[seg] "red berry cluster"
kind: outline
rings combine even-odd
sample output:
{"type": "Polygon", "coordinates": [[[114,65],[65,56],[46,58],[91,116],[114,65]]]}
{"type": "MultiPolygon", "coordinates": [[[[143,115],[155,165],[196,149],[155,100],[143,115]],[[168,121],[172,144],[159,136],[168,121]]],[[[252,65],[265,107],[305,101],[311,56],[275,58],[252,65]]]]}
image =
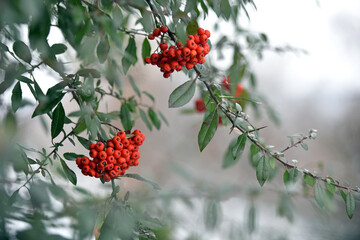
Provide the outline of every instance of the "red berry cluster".
{"type": "Polygon", "coordinates": [[[76,159],[76,163],[84,175],[99,178],[106,182],[121,175],[124,175],[126,170],[131,166],[138,166],[140,155],[138,151],[143,142],[145,139],[145,135],[138,129],[132,132],[133,137],[128,137],[124,131],[119,131],[116,136],[106,141],[106,146],[103,142],[91,143],[89,147],[90,151],[89,156],[94,159],[92,160],[85,156],[76,159]]]}
{"type": "MultiPolygon", "coordinates": [[[[149,64],[156,65],[160,68],[160,71],[164,73],[163,76],[167,78],[175,71],[181,71],[185,65],[188,70],[192,68],[197,64],[203,64],[205,61],[205,56],[210,52],[210,47],[207,42],[210,35],[210,31],[199,28],[197,31],[198,34],[193,35],[189,35],[185,47],[182,42],[177,42],[175,47],[174,45],[168,46],[168,44],[163,42],[160,43],[160,53],[152,53],[150,57],[145,57],[145,62],[149,64]]],[[[164,33],[168,32],[168,28],[164,26],[160,28],[154,28],[153,33],[148,36],[149,39],[154,39],[164,33]]]]}

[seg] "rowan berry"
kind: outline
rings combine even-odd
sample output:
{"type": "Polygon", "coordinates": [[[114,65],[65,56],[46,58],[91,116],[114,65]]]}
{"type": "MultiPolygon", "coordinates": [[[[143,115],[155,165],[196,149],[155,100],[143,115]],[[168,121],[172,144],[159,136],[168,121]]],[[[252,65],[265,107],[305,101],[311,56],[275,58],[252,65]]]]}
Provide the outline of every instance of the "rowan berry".
{"type": "Polygon", "coordinates": [[[205,34],[207,35],[208,39],[211,35],[209,30],[205,30],[205,34]]]}
{"type": "Polygon", "coordinates": [[[127,148],[128,151],[131,152],[133,151],[134,147],[134,145],[133,144],[129,144],[129,146],[127,148]]]}
{"type": "Polygon", "coordinates": [[[96,145],[94,144],[96,143],[91,143],[89,147],[89,149],[94,149],[96,145]]]}
{"type": "Polygon", "coordinates": [[[187,64],[186,62],[186,67],[188,70],[194,67],[194,65],[188,62],[187,64]]]}
{"type": "Polygon", "coordinates": [[[160,29],[162,33],[164,33],[168,32],[168,28],[164,26],[161,26],[160,29]]]}
{"type": "Polygon", "coordinates": [[[134,161],[134,166],[137,166],[139,164],[139,160],[137,159],[135,160],[134,161]]]}
{"type": "Polygon", "coordinates": [[[103,150],[104,148],[104,144],[101,142],[97,142],[96,145],[95,149],[99,152],[103,150]]]}
{"type": "Polygon", "coordinates": [[[108,147],[114,148],[114,141],[113,143],[112,139],[108,139],[110,140],[107,140],[106,145],[108,147]]]}
{"type": "Polygon", "coordinates": [[[123,149],[121,153],[121,154],[125,159],[128,155],[129,156],[130,153],[129,152],[127,149],[123,149]]]}
{"type": "Polygon", "coordinates": [[[118,176],[117,172],[113,170],[112,169],[109,173],[109,176],[112,178],[114,178],[118,176]]]}
{"type": "Polygon", "coordinates": [[[77,159],[76,157],[76,163],[78,166],[82,164],[81,161],[82,160],[79,156],[77,159]]]}
{"type": "Polygon", "coordinates": [[[82,169],[86,174],[90,169],[89,165],[84,165],[82,168],[82,169]]]}
{"type": "Polygon", "coordinates": [[[169,72],[171,69],[170,65],[167,63],[165,63],[163,67],[166,72],[169,72]]]}
{"type": "Polygon", "coordinates": [[[142,138],[143,142],[145,139],[145,134],[142,133],[138,135],[142,138]]]}
{"type": "Polygon", "coordinates": [[[134,152],[139,150],[139,146],[138,145],[134,145],[134,147],[133,152],[134,152]]]}
{"type": "Polygon", "coordinates": [[[96,163],[94,161],[90,161],[88,165],[91,169],[95,169],[96,167],[96,163]]]}
{"type": "Polygon", "coordinates": [[[112,179],[110,177],[106,172],[102,177],[103,181],[108,182],[112,179]]]}
{"type": "Polygon", "coordinates": [[[190,56],[190,50],[191,52],[190,48],[186,47],[184,48],[183,49],[183,54],[186,58],[186,56],[190,56]]]}
{"type": "Polygon", "coordinates": [[[124,147],[126,147],[130,144],[128,139],[124,138],[126,139],[122,139],[123,148],[124,147]]]}
{"type": "Polygon", "coordinates": [[[160,35],[161,31],[160,29],[156,28],[153,30],[153,34],[156,38],[157,37],[160,35]]]}
{"type": "Polygon", "coordinates": [[[93,161],[94,163],[98,164],[100,161],[100,159],[98,158],[94,158],[93,161]]]}
{"type": "Polygon", "coordinates": [[[117,135],[113,137],[112,140],[112,141],[114,144],[118,142],[121,142],[121,140],[120,136],[117,136],[117,135]]]}
{"type": "Polygon", "coordinates": [[[110,148],[106,148],[106,152],[107,156],[115,154],[114,153],[114,149],[109,147],[110,148]]]}
{"type": "Polygon", "coordinates": [[[126,133],[124,131],[120,131],[117,133],[117,137],[118,136],[122,139],[126,138],[126,133]]]}
{"type": "Polygon", "coordinates": [[[89,153],[89,156],[92,158],[96,158],[96,157],[98,153],[99,152],[94,149],[91,149],[89,153]]]}
{"type": "Polygon", "coordinates": [[[187,40],[187,45],[186,46],[191,49],[196,49],[197,45],[193,40],[187,40]]]}
{"type": "Polygon", "coordinates": [[[151,57],[151,62],[157,62],[159,58],[159,55],[156,53],[151,54],[151,55],[150,59],[151,57]]]}
{"type": "Polygon", "coordinates": [[[106,160],[108,164],[112,163],[116,163],[116,158],[115,160],[114,156],[107,156],[106,160]]]}
{"type": "Polygon", "coordinates": [[[105,160],[107,157],[107,155],[105,151],[100,151],[98,154],[98,158],[101,160],[105,160]]]}
{"type": "Polygon", "coordinates": [[[120,165],[116,164],[115,166],[114,164],[114,169],[116,172],[120,172],[121,170],[121,169],[120,165]]]}
{"type": "Polygon", "coordinates": [[[140,142],[141,144],[143,140],[141,136],[137,135],[134,136],[134,141],[136,145],[140,145],[140,142]]]}
{"type": "Polygon", "coordinates": [[[114,168],[114,164],[112,163],[108,163],[105,167],[106,170],[109,171],[113,169],[114,168]]]}
{"type": "Polygon", "coordinates": [[[197,33],[200,35],[205,34],[205,30],[202,28],[198,28],[197,33]]]}
{"type": "Polygon", "coordinates": [[[121,165],[125,163],[126,163],[126,159],[124,157],[120,157],[117,161],[117,163],[121,165]]]}
{"type": "Polygon", "coordinates": [[[136,160],[140,158],[140,154],[137,152],[133,152],[131,156],[131,159],[135,159],[136,160]]]}
{"type": "Polygon", "coordinates": [[[136,135],[143,134],[141,130],[137,129],[133,131],[132,134],[136,135]]]}
{"type": "Polygon", "coordinates": [[[164,78],[169,78],[171,74],[170,72],[164,72],[163,75],[164,78]]]}
{"type": "Polygon", "coordinates": [[[156,37],[152,34],[149,34],[148,37],[149,40],[154,40],[155,38],[156,37]]]}
{"type": "Polygon", "coordinates": [[[90,161],[88,157],[84,156],[81,158],[81,164],[84,165],[88,165],[90,161]]]}
{"type": "Polygon", "coordinates": [[[197,51],[195,50],[191,50],[190,53],[190,57],[192,58],[196,56],[197,55],[197,51]]]}
{"type": "Polygon", "coordinates": [[[151,62],[151,61],[150,57],[145,57],[145,59],[144,59],[147,64],[150,64],[151,62]]]}
{"type": "Polygon", "coordinates": [[[113,154],[113,155],[115,158],[116,159],[120,158],[121,156],[121,151],[117,150],[115,150],[113,154]]]}
{"type": "Polygon", "coordinates": [[[236,86],[236,90],[234,96],[236,98],[240,97],[243,91],[243,89],[244,89],[242,84],[238,83],[236,86]]]}
{"type": "Polygon", "coordinates": [[[123,147],[123,143],[119,142],[121,143],[116,143],[114,147],[115,147],[116,150],[122,150],[124,146],[123,147]]]}
{"type": "Polygon", "coordinates": [[[162,50],[166,50],[168,47],[169,46],[165,43],[161,43],[160,46],[161,51],[162,50]]]}
{"type": "Polygon", "coordinates": [[[178,49],[180,49],[181,50],[184,46],[182,42],[177,42],[176,44],[178,49]]]}
{"type": "Polygon", "coordinates": [[[200,37],[200,42],[206,42],[208,38],[206,34],[202,34],[200,37]]]}
{"type": "Polygon", "coordinates": [[[90,169],[88,172],[88,175],[92,177],[93,177],[97,174],[96,173],[94,169],[90,169]]]}
{"type": "Polygon", "coordinates": [[[202,112],[206,111],[206,107],[203,99],[199,98],[200,99],[196,99],[195,103],[195,107],[197,112],[202,112]]]}

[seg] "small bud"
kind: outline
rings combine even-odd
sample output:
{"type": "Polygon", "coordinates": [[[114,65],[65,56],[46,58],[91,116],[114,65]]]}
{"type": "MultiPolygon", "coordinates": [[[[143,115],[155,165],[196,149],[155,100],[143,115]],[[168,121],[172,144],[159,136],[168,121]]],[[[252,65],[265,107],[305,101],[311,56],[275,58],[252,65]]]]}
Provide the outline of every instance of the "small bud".
{"type": "Polygon", "coordinates": [[[306,169],[304,169],[303,171],[304,173],[308,173],[310,172],[306,169]]]}
{"type": "Polygon", "coordinates": [[[256,134],[250,133],[248,134],[249,138],[251,138],[255,139],[256,138],[255,135],[256,134]]]}
{"type": "Polygon", "coordinates": [[[328,178],[327,177],[326,182],[329,184],[331,184],[331,180],[328,178]]]}
{"type": "Polygon", "coordinates": [[[269,145],[265,147],[267,148],[265,149],[271,149],[275,147],[276,146],[270,145],[269,145]]]}
{"type": "Polygon", "coordinates": [[[358,186],[357,191],[360,192],[360,188],[358,186]]]}
{"type": "Polygon", "coordinates": [[[251,126],[248,126],[248,130],[250,131],[255,129],[251,126]]]}
{"type": "Polygon", "coordinates": [[[294,159],[291,161],[295,164],[299,163],[298,162],[296,159],[294,159]]]}

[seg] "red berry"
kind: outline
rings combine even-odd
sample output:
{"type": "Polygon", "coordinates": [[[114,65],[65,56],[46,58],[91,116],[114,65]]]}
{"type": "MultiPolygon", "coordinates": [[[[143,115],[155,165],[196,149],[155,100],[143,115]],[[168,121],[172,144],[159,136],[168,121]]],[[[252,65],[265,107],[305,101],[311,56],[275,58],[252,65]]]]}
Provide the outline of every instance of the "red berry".
{"type": "Polygon", "coordinates": [[[96,145],[95,143],[91,143],[89,147],[89,149],[94,149],[96,145]]]}
{"type": "Polygon", "coordinates": [[[99,152],[103,150],[104,148],[104,144],[101,142],[97,142],[96,145],[95,149],[99,152]]]}
{"type": "Polygon", "coordinates": [[[164,33],[168,32],[168,28],[164,26],[161,26],[160,29],[162,33],[164,33]]]}
{"type": "Polygon", "coordinates": [[[196,99],[195,103],[195,107],[197,112],[202,112],[206,111],[206,107],[203,99],[199,98],[200,99],[196,99]]]}
{"type": "Polygon", "coordinates": [[[147,64],[150,64],[151,62],[151,61],[150,57],[145,57],[145,59],[144,59],[147,64]]]}
{"type": "Polygon", "coordinates": [[[105,160],[107,157],[107,153],[104,151],[100,151],[98,154],[98,158],[101,160],[105,160]]]}
{"type": "Polygon", "coordinates": [[[161,32],[160,29],[156,28],[153,30],[153,34],[156,38],[157,37],[159,36],[161,32]]]}
{"type": "Polygon", "coordinates": [[[155,39],[155,36],[153,34],[149,34],[148,37],[148,39],[153,40],[155,39]]]}
{"type": "Polygon", "coordinates": [[[170,72],[164,72],[163,77],[165,78],[169,78],[171,74],[170,72]]]}
{"type": "Polygon", "coordinates": [[[211,35],[209,30],[205,30],[205,34],[207,35],[208,39],[211,35]]]}
{"type": "Polygon", "coordinates": [[[161,51],[162,50],[166,50],[168,47],[169,46],[165,43],[161,43],[160,46],[161,51]]]}
{"type": "Polygon", "coordinates": [[[126,137],[126,133],[124,131],[120,131],[117,133],[117,137],[118,136],[122,139],[124,139],[126,137]]]}
{"type": "Polygon", "coordinates": [[[200,35],[205,34],[205,30],[202,28],[198,28],[197,33],[200,35]]]}
{"type": "Polygon", "coordinates": [[[234,96],[236,98],[240,97],[243,91],[243,89],[244,89],[242,84],[238,83],[236,87],[236,90],[234,96]]]}
{"type": "Polygon", "coordinates": [[[84,165],[88,165],[90,161],[88,157],[85,156],[81,158],[81,164],[84,165]]]}

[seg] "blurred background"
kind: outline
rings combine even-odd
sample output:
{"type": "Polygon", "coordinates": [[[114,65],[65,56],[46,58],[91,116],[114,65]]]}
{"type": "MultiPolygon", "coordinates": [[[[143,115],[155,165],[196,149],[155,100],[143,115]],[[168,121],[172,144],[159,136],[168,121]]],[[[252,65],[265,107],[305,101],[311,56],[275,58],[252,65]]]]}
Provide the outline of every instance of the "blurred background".
{"type": "MultiPolygon", "coordinates": [[[[153,94],[156,99],[155,107],[163,112],[170,126],[163,125],[161,130],[149,131],[139,119],[134,126],[146,133],[146,140],[141,150],[141,164],[130,171],[157,182],[163,190],[157,191],[144,183],[129,179],[120,180],[121,192],[131,191],[131,200],[163,219],[168,219],[169,225],[176,226],[173,239],[360,239],[360,214],[357,208],[352,221],[347,218],[343,201],[340,196],[336,196],[337,206],[330,215],[323,215],[315,208],[312,194],[303,194],[300,180],[291,199],[295,211],[285,217],[278,216],[279,198],[285,189],[282,179],[284,168],[280,165],[275,179],[260,188],[246,150],[238,163],[232,168],[222,170],[222,159],[230,141],[236,136],[236,132],[229,135],[229,127],[220,127],[212,141],[201,154],[198,149],[197,137],[203,118],[202,114],[182,114],[180,109],[168,109],[168,97],[173,90],[188,79],[181,73],[175,73],[171,79],[164,79],[158,69],[140,62],[129,70],[140,88],[153,94]],[[207,220],[217,221],[215,229],[209,231],[207,220]],[[213,197],[221,204],[213,204],[213,197]],[[162,207],[152,209],[153,204],[162,207]],[[217,216],[209,218],[209,213],[217,216]]],[[[300,147],[289,150],[286,157],[289,161],[296,158],[299,167],[324,176],[329,175],[347,185],[357,185],[360,181],[359,173],[360,117],[359,107],[360,95],[360,1],[274,0],[270,1],[256,0],[257,10],[249,9],[250,21],[244,16],[242,22],[243,26],[253,31],[266,33],[272,46],[289,46],[305,50],[281,53],[265,50],[262,59],[250,54],[251,67],[255,72],[258,80],[257,89],[275,109],[281,121],[279,125],[272,122],[264,110],[261,118],[257,118],[250,107],[247,112],[256,127],[267,126],[260,134],[267,145],[274,145],[276,150],[281,150],[289,144],[287,136],[297,133],[307,134],[310,128],[318,129],[318,139],[308,141],[309,150],[305,151],[300,147]]],[[[38,118],[29,120],[34,108],[26,108],[18,113],[21,130],[17,134],[23,137],[23,144],[28,147],[49,146],[51,140],[38,118]]],[[[79,186],[90,189],[96,194],[102,195],[109,194],[111,186],[104,186],[96,179],[85,177],[75,165],[71,166],[77,174],[79,186]]],[[[52,86],[57,80],[43,73],[37,77],[44,80],[39,84],[44,88],[52,86]]],[[[109,98],[100,108],[110,110],[119,110],[119,105],[109,98]]],[[[216,54],[209,54],[210,59],[221,67],[229,63],[229,59],[218,60],[216,54]]],[[[199,24],[202,28],[213,30],[214,23],[210,17],[199,24]]],[[[219,31],[225,34],[232,34],[231,26],[220,22],[219,31]]],[[[68,143],[63,150],[87,154],[82,148],[77,150],[68,143]]],[[[63,101],[66,111],[76,110],[67,97],[63,101]]],[[[135,94],[124,78],[125,94],[129,96],[135,94]]],[[[49,37],[58,40],[61,34],[54,29],[49,37]]],[[[31,101],[30,93],[23,91],[23,96],[31,101]]],[[[183,108],[194,108],[193,100],[183,108]]],[[[249,87],[249,82],[244,81],[245,88],[249,87]]],[[[139,37],[137,41],[140,45],[143,39],[139,37]]],[[[112,123],[120,128],[120,122],[112,123]]],[[[145,99],[144,104],[153,104],[145,99]]],[[[217,39],[214,33],[211,38],[217,39]]]]}

